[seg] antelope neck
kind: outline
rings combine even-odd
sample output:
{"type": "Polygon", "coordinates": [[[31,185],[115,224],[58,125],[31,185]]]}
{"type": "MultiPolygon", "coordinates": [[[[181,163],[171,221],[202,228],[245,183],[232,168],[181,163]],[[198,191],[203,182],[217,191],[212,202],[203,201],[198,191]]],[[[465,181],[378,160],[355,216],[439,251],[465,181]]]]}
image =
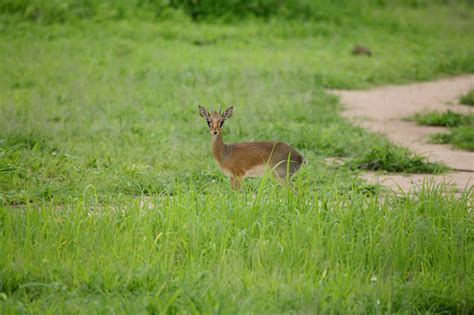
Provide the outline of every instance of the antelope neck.
{"type": "Polygon", "coordinates": [[[214,156],[219,163],[219,164],[222,162],[224,155],[226,145],[225,144],[223,141],[221,132],[219,135],[215,136],[211,136],[212,149],[214,156]]]}

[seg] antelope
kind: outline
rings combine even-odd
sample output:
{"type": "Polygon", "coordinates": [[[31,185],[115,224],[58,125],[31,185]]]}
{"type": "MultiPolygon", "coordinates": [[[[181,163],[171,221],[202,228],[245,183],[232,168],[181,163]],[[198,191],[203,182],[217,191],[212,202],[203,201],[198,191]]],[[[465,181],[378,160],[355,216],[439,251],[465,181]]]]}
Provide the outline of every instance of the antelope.
{"type": "Polygon", "coordinates": [[[203,107],[199,105],[199,113],[207,122],[211,136],[212,152],[219,166],[223,173],[229,176],[231,187],[236,190],[240,190],[243,177],[259,177],[263,175],[267,169],[271,169],[275,174],[277,178],[281,180],[293,175],[300,167],[303,162],[303,157],[298,151],[287,144],[281,142],[269,141],[262,141],[235,143],[226,144],[223,140],[222,135],[222,127],[225,121],[231,117],[233,113],[233,107],[228,108],[222,112],[213,111],[210,113],[203,107]]]}

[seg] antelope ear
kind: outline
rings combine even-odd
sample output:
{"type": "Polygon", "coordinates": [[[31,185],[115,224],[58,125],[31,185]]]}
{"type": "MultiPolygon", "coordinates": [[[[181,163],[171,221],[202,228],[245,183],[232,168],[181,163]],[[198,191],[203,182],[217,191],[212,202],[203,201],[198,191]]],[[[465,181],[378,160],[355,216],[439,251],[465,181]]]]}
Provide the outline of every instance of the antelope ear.
{"type": "Polygon", "coordinates": [[[223,118],[223,119],[227,119],[231,117],[233,113],[233,106],[232,106],[228,108],[221,114],[223,118]]]}
{"type": "Polygon", "coordinates": [[[200,115],[204,118],[207,119],[209,118],[209,112],[203,107],[199,105],[199,107],[198,105],[200,115]]]}

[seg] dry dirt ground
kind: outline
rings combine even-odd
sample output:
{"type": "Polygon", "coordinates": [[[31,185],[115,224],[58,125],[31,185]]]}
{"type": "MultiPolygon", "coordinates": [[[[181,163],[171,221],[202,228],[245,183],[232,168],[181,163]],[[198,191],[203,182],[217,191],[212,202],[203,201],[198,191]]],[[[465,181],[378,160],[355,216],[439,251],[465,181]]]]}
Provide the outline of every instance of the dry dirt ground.
{"type": "Polygon", "coordinates": [[[450,110],[462,112],[473,112],[474,108],[458,104],[458,98],[474,87],[474,75],[465,75],[431,82],[417,83],[407,85],[379,87],[367,90],[350,91],[342,90],[335,90],[330,92],[339,96],[345,108],[342,114],[353,122],[372,131],[384,134],[392,142],[407,147],[412,151],[425,156],[432,161],[441,161],[453,170],[442,175],[414,174],[384,174],[368,172],[362,176],[371,182],[376,182],[397,190],[410,191],[420,186],[423,181],[452,185],[459,190],[466,190],[471,188],[474,183],[474,152],[458,150],[449,145],[433,144],[428,142],[429,135],[435,133],[446,130],[445,128],[424,126],[403,119],[418,112],[437,110],[442,111],[450,110]]]}

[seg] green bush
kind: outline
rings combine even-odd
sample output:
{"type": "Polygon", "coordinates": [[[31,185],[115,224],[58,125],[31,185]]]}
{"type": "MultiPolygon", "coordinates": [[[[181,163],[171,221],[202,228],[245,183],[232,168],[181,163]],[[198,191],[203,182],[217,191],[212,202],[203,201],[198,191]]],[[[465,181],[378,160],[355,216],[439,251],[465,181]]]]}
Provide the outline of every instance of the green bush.
{"type": "Polygon", "coordinates": [[[298,18],[324,20],[333,20],[337,19],[339,15],[347,13],[350,11],[356,15],[360,10],[360,5],[351,1],[343,0],[335,4],[331,1],[326,0],[310,1],[301,0],[291,1],[265,0],[220,1],[216,0],[193,1],[191,0],[172,0],[171,5],[175,8],[182,9],[194,19],[219,17],[228,18],[239,18],[251,16],[257,17],[268,18],[274,16],[281,16],[287,18],[298,18]]]}

